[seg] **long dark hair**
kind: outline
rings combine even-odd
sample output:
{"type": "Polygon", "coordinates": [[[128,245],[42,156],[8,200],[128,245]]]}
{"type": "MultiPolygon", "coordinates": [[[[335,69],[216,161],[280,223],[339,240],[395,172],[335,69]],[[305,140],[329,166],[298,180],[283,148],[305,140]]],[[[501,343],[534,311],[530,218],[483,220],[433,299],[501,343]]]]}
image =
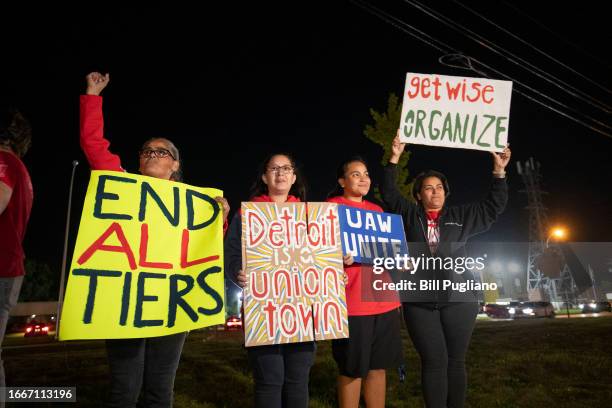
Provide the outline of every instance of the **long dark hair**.
{"type": "Polygon", "coordinates": [[[259,166],[256,178],[250,190],[250,198],[268,194],[268,186],[263,182],[262,177],[267,171],[268,166],[271,160],[275,156],[284,156],[288,158],[293,168],[293,172],[296,176],[296,180],[288,193],[300,199],[300,201],[306,201],[306,185],[300,168],[292,155],[284,152],[278,152],[269,155],[259,166]]]}
{"type": "Polygon", "coordinates": [[[351,163],[356,162],[362,163],[366,168],[368,167],[367,163],[361,156],[355,155],[342,162],[338,167],[336,173],[336,178],[335,187],[327,194],[327,199],[338,196],[343,196],[344,190],[340,185],[337,180],[341,178],[345,178],[348,167],[351,163]]]}
{"type": "Polygon", "coordinates": [[[146,141],[142,146],[141,150],[148,148],[151,142],[156,141],[162,141],[166,146],[166,147],[171,153],[174,158],[174,160],[179,162],[179,166],[178,170],[172,173],[170,180],[181,182],[183,181],[182,164],[180,158],[180,154],[178,149],[173,142],[165,138],[158,137],[154,137],[146,141]]]}
{"type": "Polygon", "coordinates": [[[7,146],[10,150],[20,157],[23,157],[27,152],[31,145],[31,137],[32,133],[30,124],[18,110],[11,108],[4,109],[4,107],[0,113],[0,144],[7,146]]]}

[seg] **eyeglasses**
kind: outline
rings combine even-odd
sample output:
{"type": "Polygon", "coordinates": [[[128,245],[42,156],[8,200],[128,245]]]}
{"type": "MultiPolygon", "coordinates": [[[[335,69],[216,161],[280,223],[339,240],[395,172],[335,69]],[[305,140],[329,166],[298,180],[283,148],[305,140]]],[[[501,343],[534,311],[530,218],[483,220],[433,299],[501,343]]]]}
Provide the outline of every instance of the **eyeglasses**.
{"type": "Polygon", "coordinates": [[[165,158],[169,156],[170,157],[174,160],[176,160],[175,158],[169,150],[162,148],[158,149],[144,148],[146,149],[142,149],[139,153],[140,157],[151,158],[165,158]]]}
{"type": "Polygon", "coordinates": [[[285,166],[280,166],[268,167],[268,171],[278,174],[288,174],[292,173],[294,169],[292,166],[287,165],[285,166]]]}

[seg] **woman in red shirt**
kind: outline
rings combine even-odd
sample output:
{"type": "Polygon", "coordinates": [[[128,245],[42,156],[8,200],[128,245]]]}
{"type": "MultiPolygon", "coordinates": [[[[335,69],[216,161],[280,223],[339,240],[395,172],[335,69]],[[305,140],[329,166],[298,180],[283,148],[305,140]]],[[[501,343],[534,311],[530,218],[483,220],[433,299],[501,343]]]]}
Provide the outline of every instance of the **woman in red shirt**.
{"type": "MultiPolygon", "coordinates": [[[[339,376],[337,381],[339,405],[344,408],[358,407],[362,388],[367,408],[385,406],[386,381],[386,369],[398,367],[402,361],[400,329],[399,301],[394,297],[383,296],[382,301],[369,302],[362,300],[362,273],[372,269],[366,269],[360,264],[354,263],[349,253],[345,258],[345,271],[347,275],[346,294],[350,335],[349,339],[333,340],[332,345],[333,355],[339,369],[339,376]]],[[[338,169],[336,190],[329,194],[327,201],[371,211],[383,212],[381,207],[364,199],[370,190],[371,182],[365,161],[358,156],[345,161],[338,169]]]]}
{"type": "MultiPolygon", "coordinates": [[[[114,339],[105,341],[111,374],[111,387],[108,404],[111,407],[135,407],[142,389],[141,406],[172,407],[174,379],[187,332],[158,337],[127,339],[114,339]]],[[[109,74],[104,75],[94,72],[86,76],[87,85],[86,94],[80,96],[80,143],[92,170],[124,171],[119,157],[109,151],[109,143],[104,136],[101,92],[108,84],[110,80],[109,74]]],[[[144,175],[174,181],[182,181],[181,165],[179,151],[170,140],[163,138],[153,138],[144,143],[139,153],[139,172],[144,175]]],[[[230,207],[223,197],[214,198],[222,207],[225,221],[230,207]]]]}
{"type": "MultiPolygon", "coordinates": [[[[18,111],[1,108],[0,113],[0,389],[5,386],[5,374],[1,354],[1,347],[8,321],[11,308],[17,303],[25,272],[24,261],[25,256],[22,244],[32,207],[33,195],[32,183],[28,172],[21,159],[27,152],[30,146],[31,138],[31,128],[28,122],[18,111]]],[[[0,407],[4,408],[4,402],[0,399],[0,407]]]]}

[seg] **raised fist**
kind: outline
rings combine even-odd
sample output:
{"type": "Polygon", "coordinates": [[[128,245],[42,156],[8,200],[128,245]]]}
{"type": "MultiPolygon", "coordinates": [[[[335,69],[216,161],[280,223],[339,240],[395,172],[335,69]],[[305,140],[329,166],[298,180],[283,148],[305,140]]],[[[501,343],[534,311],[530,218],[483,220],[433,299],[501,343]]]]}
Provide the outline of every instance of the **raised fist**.
{"type": "Polygon", "coordinates": [[[87,85],[86,92],[87,95],[99,95],[102,91],[108,84],[110,80],[110,77],[108,73],[104,75],[98,72],[92,72],[87,75],[86,78],[87,85]]]}

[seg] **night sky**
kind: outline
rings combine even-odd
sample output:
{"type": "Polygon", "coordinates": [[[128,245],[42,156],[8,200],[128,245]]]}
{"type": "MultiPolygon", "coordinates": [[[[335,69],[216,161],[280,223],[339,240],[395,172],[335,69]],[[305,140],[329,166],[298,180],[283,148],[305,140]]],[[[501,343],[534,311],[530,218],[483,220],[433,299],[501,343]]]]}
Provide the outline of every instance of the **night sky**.
{"type": "MultiPolygon", "coordinates": [[[[1,97],[18,106],[33,124],[33,146],[24,160],[31,173],[35,191],[34,207],[25,244],[27,256],[60,268],[71,161],[81,161],[77,169],[71,243],[74,239],[90,171],[78,144],[78,96],[84,89],[84,75],[93,70],[111,73],[111,82],[104,94],[106,135],[128,171],[137,172],[137,151],[144,140],[156,136],[172,139],[181,151],[186,183],[223,189],[234,211],[247,196],[259,162],[270,152],[284,150],[295,153],[309,182],[309,201],[322,200],[335,183],[335,169],[342,159],[357,153],[367,158],[376,183],[382,150],[362,135],[365,125],[372,122],[368,109],[384,110],[389,92],[402,93],[406,72],[435,73],[444,75],[479,76],[474,73],[441,65],[437,60],[442,54],[347,1],[285,2],[281,5],[232,3],[222,7],[186,8],[174,5],[113,8],[103,3],[75,9],[62,7],[8,9],[3,5],[1,97]]],[[[612,139],[585,128],[514,93],[512,102],[509,139],[515,161],[534,157],[542,163],[550,220],[568,225],[573,241],[612,241],[612,196],[610,192],[612,139]]],[[[553,2],[464,2],[491,19],[609,89],[612,88],[609,20],[600,2],[588,0],[576,4],[553,2]],[[524,14],[546,25],[539,25],[524,14]]],[[[378,1],[376,5],[444,42],[560,100],[610,126],[610,114],[601,113],[487,51],[400,0],[378,1]]],[[[447,173],[453,193],[449,203],[462,203],[484,196],[490,179],[491,157],[487,152],[414,146],[409,168],[413,175],[429,167],[447,173]]],[[[426,2],[440,12],[612,106],[611,95],[562,69],[449,1],[426,2]]],[[[508,210],[484,239],[495,241],[528,241],[526,199],[513,162],[509,167],[510,199],[508,210]]]]}

